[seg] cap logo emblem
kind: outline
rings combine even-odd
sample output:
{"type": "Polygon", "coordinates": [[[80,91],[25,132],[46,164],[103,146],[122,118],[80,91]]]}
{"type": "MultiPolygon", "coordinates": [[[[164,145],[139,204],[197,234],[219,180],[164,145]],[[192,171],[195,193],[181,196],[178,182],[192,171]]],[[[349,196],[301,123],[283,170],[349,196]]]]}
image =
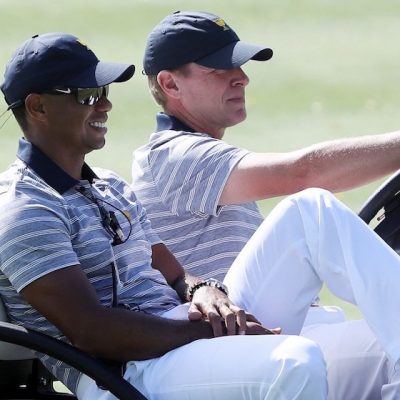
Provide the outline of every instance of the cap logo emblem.
{"type": "Polygon", "coordinates": [[[57,89],[57,91],[65,94],[71,94],[72,92],[70,88],[66,88],[68,89],[57,89]]]}
{"type": "Polygon", "coordinates": [[[224,32],[225,31],[230,29],[228,25],[226,23],[222,18],[219,18],[213,21],[213,22],[219,26],[223,28],[224,32]]]}

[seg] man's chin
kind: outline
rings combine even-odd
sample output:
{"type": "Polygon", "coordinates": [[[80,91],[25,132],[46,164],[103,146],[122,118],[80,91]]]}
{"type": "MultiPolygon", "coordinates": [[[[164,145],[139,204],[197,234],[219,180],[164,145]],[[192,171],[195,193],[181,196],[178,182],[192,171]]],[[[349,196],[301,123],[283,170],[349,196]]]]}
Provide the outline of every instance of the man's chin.
{"type": "Polygon", "coordinates": [[[242,112],[237,114],[235,117],[227,127],[231,127],[236,125],[246,120],[247,115],[246,111],[242,111],[242,112]]]}
{"type": "Polygon", "coordinates": [[[86,154],[88,154],[92,152],[93,151],[102,149],[105,145],[106,142],[104,138],[102,141],[99,141],[95,143],[92,143],[90,147],[87,151],[86,154]]]}

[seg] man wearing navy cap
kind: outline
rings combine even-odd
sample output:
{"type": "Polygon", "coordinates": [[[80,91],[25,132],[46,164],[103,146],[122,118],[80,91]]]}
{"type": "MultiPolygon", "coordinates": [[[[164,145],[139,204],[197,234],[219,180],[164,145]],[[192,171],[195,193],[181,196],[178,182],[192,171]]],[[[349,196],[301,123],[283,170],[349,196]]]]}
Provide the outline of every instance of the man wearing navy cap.
{"type": "MultiPolygon", "coordinates": [[[[150,399],[302,399],[325,399],[327,391],[325,365],[319,348],[308,339],[275,334],[229,300],[226,287],[215,281],[205,282],[186,273],[151,228],[145,212],[127,183],[110,171],[90,168],[85,162],[86,153],[104,147],[108,114],[113,106],[108,98],[110,84],[129,80],[134,72],[134,65],[101,62],[76,36],[62,33],[50,33],[32,37],[17,50],[7,65],[1,89],[24,134],[19,144],[17,160],[0,177],[0,261],[0,294],[12,322],[72,343],[77,347],[96,356],[126,364],[125,378],[150,399]],[[192,308],[189,322],[188,311],[189,303],[192,308]]],[[[110,399],[111,395],[100,390],[93,381],[69,366],[39,354],[43,363],[80,399],[110,399]]]]}
{"type": "MultiPolygon", "coordinates": [[[[267,252],[263,244],[265,229],[273,229],[277,221],[276,212],[264,222],[255,201],[294,193],[306,188],[320,187],[333,191],[342,191],[364,184],[394,171],[400,167],[400,132],[337,140],[286,153],[256,153],[230,145],[222,140],[226,129],[246,119],[245,89],[250,80],[241,67],[250,60],[265,61],[270,60],[274,52],[269,48],[242,41],[227,22],[218,16],[207,12],[185,11],[167,15],[149,34],[144,56],[144,71],[147,75],[151,93],[164,112],[157,114],[157,127],[147,144],[135,151],[132,169],[132,187],[146,209],[154,229],[187,271],[204,279],[219,279],[229,286],[236,280],[245,281],[248,290],[230,291],[230,295],[235,303],[249,310],[268,326],[281,326],[283,333],[299,333],[304,325],[303,333],[318,341],[327,357],[330,398],[353,399],[379,398],[382,386],[389,380],[386,358],[375,338],[377,325],[373,334],[364,322],[344,322],[343,312],[335,307],[308,307],[313,300],[305,290],[294,289],[310,285],[314,278],[293,269],[299,261],[309,259],[307,249],[297,254],[294,247],[305,240],[305,231],[313,246],[323,238],[326,248],[321,245],[321,252],[334,266],[341,260],[340,267],[351,265],[357,244],[339,227],[340,236],[334,237],[335,231],[330,224],[318,231],[296,224],[294,217],[286,234],[277,229],[267,252]],[[257,294],[268,274],[275,274],[264,288],[270,295],[261,310],[257,294]],[[333,324],[315,326],[316,321],[333,324]]],[[[297,203],[297,199],[322,209],[321,203],[337,203],[329,194],[313,190],[288,199],[282,207],[297,203]]],[[[367,243],[359,239],[369,256],[369,262],[380,267],[383,263],[367,243]]],[[[343,297],[360,306],[360,301],[351,294],[343,297]]],[[[380,313],[387,308],[378,302],[372,306],[380,313]]],[[[339,296],[344,296],[340,289],[334,285],[329,287],[339,296]]],[[[362,260],[356,260],[357,267],[364,267],[362,260]]]]}

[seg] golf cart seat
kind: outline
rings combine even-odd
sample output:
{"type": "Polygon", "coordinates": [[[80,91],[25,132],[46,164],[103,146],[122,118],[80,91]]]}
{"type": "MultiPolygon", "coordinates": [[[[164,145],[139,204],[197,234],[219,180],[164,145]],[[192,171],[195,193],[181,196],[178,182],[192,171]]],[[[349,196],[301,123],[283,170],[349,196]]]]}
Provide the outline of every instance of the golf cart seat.
{"type": "Polygon", "coordinates": [[[75,396],[69,393],[61,393],[54,388],[55,378],[45,368],[35,356],[33,350],[40,352],[67,363],[93,379],[103,388],[111,392],[119,400],[146,400],[144,396],[130,384],[122,378],[120,374],[106,364],[66,343],[60,341],[38,332],[31,331],[10,323],[3,304],[0,298],[0,399],[45,399],[74,400],[75,396]]]}
{"type": "Polygon", "coordinates": [[[399,170],[385,181],[370,197],[364,204],[358,214],[366,223],[372,225],[376,233],[380,236],[400,255],[400,170],[399,170]]]}

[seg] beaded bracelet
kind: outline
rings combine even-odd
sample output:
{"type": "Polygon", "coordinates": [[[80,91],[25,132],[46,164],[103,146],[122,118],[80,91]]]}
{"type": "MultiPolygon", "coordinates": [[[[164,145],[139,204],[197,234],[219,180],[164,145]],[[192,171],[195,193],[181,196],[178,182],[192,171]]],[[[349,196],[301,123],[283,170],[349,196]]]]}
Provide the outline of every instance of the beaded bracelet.
{"type": "Polygon", "coordinates": [[[227,296],[228,296],[228,290],[226,286],[221,282],[213,278],[208,278],[210,279],[203,280],[191,286],[188,290],[188,297],[189,301],[192,301],[195,291],[204,286],[208,286],[216,288],[222,292],[227,296]]]}

